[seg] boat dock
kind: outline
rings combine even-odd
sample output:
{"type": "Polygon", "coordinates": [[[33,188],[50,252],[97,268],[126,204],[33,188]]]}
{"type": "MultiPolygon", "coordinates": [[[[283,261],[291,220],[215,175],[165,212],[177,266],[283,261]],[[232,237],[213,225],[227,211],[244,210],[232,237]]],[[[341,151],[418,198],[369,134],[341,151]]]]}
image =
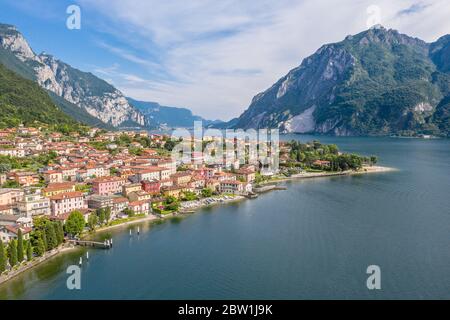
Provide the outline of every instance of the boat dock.
{"type": "Polygon", "coordinates": [[[272,185],[264,185],[266,186],[262,186],[253,188],[253,191],[256,193],[262,193],[274,190],[284,190],[288,189],[284,186],[272,185]]]}
{"type": "Polygon", "coordinates": [[[112,246],[112,241],[108,240],[106,240],[103,242],[94,241],[80,240],[68,240],[68,243],[79,246],[90,247],[102,249],[110,249],[112,246]]]}

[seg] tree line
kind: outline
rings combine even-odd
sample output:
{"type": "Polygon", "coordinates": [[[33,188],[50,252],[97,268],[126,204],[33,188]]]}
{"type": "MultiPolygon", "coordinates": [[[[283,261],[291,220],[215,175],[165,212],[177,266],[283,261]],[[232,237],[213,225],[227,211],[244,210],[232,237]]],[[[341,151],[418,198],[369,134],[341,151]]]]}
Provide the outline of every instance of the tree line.
{"type": "Polygon", "coordinates": [[[33,252],[32,245],[30,241],[25,241],[23,237],[23,233],[21,229],[18,229],[17,240],[12,238],[6,246],[0,238],[0,274],[7,270],[9,265],[10,268],[12,268],[26,260],[31,261],[33,257],[33,252]]]}

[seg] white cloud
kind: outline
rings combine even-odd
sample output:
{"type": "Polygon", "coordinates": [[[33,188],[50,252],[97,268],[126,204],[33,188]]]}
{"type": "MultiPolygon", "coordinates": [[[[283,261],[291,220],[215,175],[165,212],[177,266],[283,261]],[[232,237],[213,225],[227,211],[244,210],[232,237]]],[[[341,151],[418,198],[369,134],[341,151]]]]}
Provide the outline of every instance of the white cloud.
{"type": "Polygon", "coordinates": [[[126,50],[103,43],[104,47],[120,56],[149,70],[149,79],[129,75],[128,79],[122,75],[117,85],[128,95],[139,99],[157,101],[165,105],[188,106],[196,113],[207,117],[228,119],[238,115],[247,107],[255,94],[266,89],[323,44],[342,40],[346,35],[356,33],[366,29],[367,14],[366,9],[374,3],[381,8],[381,21],[383,25],[397,29],[402,32],[431,41],[450,31],[450,7],[447,0],[429,0],[425,1],[403,0],[392,1],[388,0],[375,1],[371,0],[298,0],[260,1],[230,0],[167,1],[109,0],[80,0],[82,5],[96,10],[110,19],[115,35],[140,52],[139,58],[126,50]],[[162,80],[150,76],[157,67],[170,77],[162,80]],[[151,58],[155,51],[159,52],[158,62],[151,58]]]}

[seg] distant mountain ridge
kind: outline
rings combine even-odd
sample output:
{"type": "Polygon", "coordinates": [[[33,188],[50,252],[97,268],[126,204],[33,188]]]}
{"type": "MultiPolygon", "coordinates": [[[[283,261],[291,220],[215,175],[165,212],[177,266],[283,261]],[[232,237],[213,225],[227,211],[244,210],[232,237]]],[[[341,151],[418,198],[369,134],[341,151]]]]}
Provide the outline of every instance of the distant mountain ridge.
{"type": "Polygon", "coordinates": [[[127,98],[130,104],[136,107],[145,117],[147,122],[147,126],[154,129],[172,127],[184,127],[188,128],[193,127],[195,121],[203,121],[203,126],[216,125],[223,122],[219,120],[207,120],[199,116],[194,115],[191,110],[184,108],[163,106],[155,102],[147,102],[136,100],[131,98],[127,98]]]}
{"type": "Polygon", "coordinates": [[[36,82],[43,88],[47,90],[51,99],[62,110],[76,120],[91,126],[97,126],[109,129],[124,127],[136,127],[154,129],[170,127],[192,127],[194,121],[202,120],[205,125],[218,124],[222,121],[210,121],[194,115],[189,109],[162,106],[155,102],[144,102],[125,97],[118,89],[89,72],[83,72],[59,60],[47,53],[35,54],[24,37],[15,26],[0,23],[0,63],[22,77],[36,82]]]}
{"type": "Polygon", "coordinates": [[[450,34],[430,44],[418,39],[382,27],[373,28],[356,35],[347,37],[342,42],[324,45],[316,53],[304,59],[300,66],[293,69],[270,88],[254,97],[248,109],[228,127],[239,128],[258,128],[262,127],[279,128],[285,132],[312,133],[339,135],[374,135],[405,134],[410,135],[419,133],[449,135],[450,127],[449,119],[450,109],[450,34]]]}
{"type": "Polygon", "coordinates": [[[13,71],[24,77],[35,81],[42,87],[63,99],[54,99],[55,102],[67,111],[78,120],[93,124],[97,122],[91,118],[99,119],[101,123],[117,128],[123,124],[133,124],[137,126],[145,126],[144,116],[130,104],[121,92],[103,80],[90,73],[78,70],[48,54],[43,53],[36,55],[20,32],[13,26],[0,23],[0,62],[13,71]],[[72,110],[75,105],[81,110],[72,110]]]}

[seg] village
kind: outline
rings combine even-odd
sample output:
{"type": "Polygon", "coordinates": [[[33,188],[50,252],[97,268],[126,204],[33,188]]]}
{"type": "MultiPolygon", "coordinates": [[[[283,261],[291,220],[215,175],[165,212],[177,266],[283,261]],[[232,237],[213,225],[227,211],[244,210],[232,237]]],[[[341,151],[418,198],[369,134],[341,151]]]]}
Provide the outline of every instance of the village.
{"type": "MultiPolygon", "coordinates": [[[[276,147],[277,167],[266,166],[257,158],[249,156],[250,149],[255,146],[254,141],[227,141],[233,146],[243,142],[245,160],[240,159],[233,149],[220,156],[222,161],[211,163],[205,160],[207,152],[194,151],[189,142],[188,155],[181,158],[177,157],[171,152],[183,139],[177,139],[161,134],[153,134],[146,131],[108,131],[96,128],[87,128],[82,132],[61,133],[47,128],[19,127],[0,130],[0,261],[0,273],[52,251],[71,239],[78,239],[97,230],[151,218],[166,218],[182,213],[191,213],[199,207],[257,197],[259,193],[277,188],[273,183],[292,177],[310,177],[346,174],[358,170],[369,163],[373,165],[376,159],[340,153],[335,145],[323,145],[316,141],[305,144],[294,142],[281,142],[276,147]]],[[[201,141],[204,146],[211,142],[201,141]]]]}
{"type": "Polygon", "coordinates": [[[112,132],[91,128],[83,135],[76,133],[67,135],[57,132],[48,132],[37,128],[20,127],[0,130],[0,186],[0,239],[5,247],[13,240],[17,243],[19,236],[32,247],[32,257],[53,248],[46,243],[45,250],[35,250],[40,240],[36,238],[35,222],[41,218],[65,226],[71,216],[82,215],[84,222],[82,230],[73,231],[63,226],[65,237],[75,237],[86,231],[91,231],[100,226],[116,224],[133,218],[154,215],[161,217],[176,214],[179,210],[192,208],[193,204],[203,198],[205,204],[251,195],[253,184],[260,173],[257,165],[253,164],[240,165],[238,160],[231,163],[217,164],[206,166],[200,159],[202,155],[192,153],[189,163],[173,160],[168,149],[173,148],[173,143],[168,136],[140,131],[112,132]]]}

